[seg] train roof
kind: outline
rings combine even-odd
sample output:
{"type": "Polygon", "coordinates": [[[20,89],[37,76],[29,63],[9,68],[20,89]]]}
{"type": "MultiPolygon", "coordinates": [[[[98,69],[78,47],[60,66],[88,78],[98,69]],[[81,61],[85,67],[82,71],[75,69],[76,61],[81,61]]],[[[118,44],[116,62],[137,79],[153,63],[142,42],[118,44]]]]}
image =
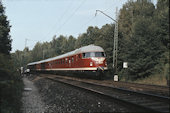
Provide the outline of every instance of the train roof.
{"type": "Polygon", "coordinates": [[[104,52],[104,49],[99,46],[91,45],[87,45],[89,46],[85,46],[75,50],[61,55],[54,57],[39,61],[30,63],[26,65],[32,65],[36,64],[43,63],[50,61],[57,60],[55,59],[60,59],[64,57],[70,56],[81,53],[90,52],[98,52],[96,51],[100,52],[104,52]]]}

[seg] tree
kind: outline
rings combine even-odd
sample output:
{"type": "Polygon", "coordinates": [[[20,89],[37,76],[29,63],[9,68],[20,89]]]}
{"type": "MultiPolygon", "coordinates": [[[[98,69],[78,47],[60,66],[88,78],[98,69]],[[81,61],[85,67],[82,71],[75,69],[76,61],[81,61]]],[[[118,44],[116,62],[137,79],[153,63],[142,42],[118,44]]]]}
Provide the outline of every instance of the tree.
{"type": "Polygon", "coordinates": [[[161,59],[161,54],[162,50],[160,46],[160,41],[157,37],[157,27],[154,20],[154,18],[155,8],[153,4],[154,3],[148,2],[148,0],[138,0],[134,2],[132,0],[125,4],[121,10],[120,15],[119,26],[120,24],[120,31],[122,35],[122,37],[119,41],[119,50],[120,50],[118,55],[119,60],[119,64],[121,62],[119,65],[119,70],[121,74],[125,70],[120,67],[121,65],[126,60],[129,64],[128,72],[123,73],[125,76],[128,75],[132,78],[129,79],[136,79],[146,77],[155,73],[155,68],[158,64],[160,57],[161,59]]]}
{"type": "Polygon", "coordinates": [[[87,35],[88,34],[84,33],[80,35],[79,35],[77,39],[75,44],[75,48],[79,48],[83,46],[85,46],[89,44],[87,39],[87,35]]]}
{"type": "Polygon", "coordinates": [[[12,39],[11,39],[9,34],[10,30],[9,21],[7,21],[7,18],[5,14],[4,15],[5,11],[4,13],[4,6],[3,8],[1,1],[0,4],[0,53],[7,54],[8,56],[11,50],[11,43],[12,39]]]}
{"type": "Polygon", "coordinates": [[[106,51],[107,61],[109,69],[113,69],[113,55],[114,39],[114,24],[107,24],[103,26],[102,27],[96,34],[98,35],[96,35],[97,37],[95,39],[95,43],[93,44],[101,46],[103,49],[104,47],[105,53],[106,51]]]}
{"type": "Polygon", "coordinates": [[[71,35],[70,37],[69,35],[68,42],[68,48],[67,46],[68,51],[71,51],[77,48],[74,48],[76,41],[76,39],[71,35]]]}
{"type": "Polygon", "coordinates": [[[154,4],[150,2],[147,1],[149,0],[136,0],[138,1],[133,2],[135,1],[129,1],[125,4],[124,4],[122,9],[120,9],[119,22],[119,30],[122,34],[124,38],[129,39],[132,37],[133,31],[133,26],[136,20],[141,17],[150,18],[152,18],[155,10],[154,4]]]}
{"type": "Polygon", "coordinates": [[[33,49],[31,53],[31,54],[32,59],[31,57],[32,61],[38,61],[43,59],[43,55],[42,44],[39,42],[37,42],[33,49]]]}
{"type": "Polygon", "coordinates": [[[86,32],[87,33],[84,33],[78,36],[78,38],[75,45],[75,48],[77,48],[88,45],[96,43],[95,42],[95,41],[99,36],[98,31],[100,30],[96,27],[89,26],[86,32]]]}
{"type": "Polygon", "coordinates": [[[159,62],[159,67],[157,68],[162,69],[161,73],[164,77],[165,75],[168,81],[169,79],[169,72],[166,70],[169,70],[170,67],[169,66],[170,59],[169,56],[170,47],[169,30],[169,0],[158,0],[157,4],[157,8],[155,12],[155,23],[157,24],[156,28],[157,26],[157,34],[156,36],[161,42],[160,46],[163,50],[161,54],[162,56],[160,60],[159,59],[160,64],[159,62]]]}
{"type": "Polygon", "coordinates": [[[129,75],[133,76],[135,78],[141,78],[146,77],[155,73],[157,71],[153,68],[155,68],[155,66],[159,64],[159,59],[161,58],[161,54],[162,50],[160,48],[161,41],[157,38],[156,37],[156,26],[154,22],[150,19],[146,19],[146,18],[144,19],[140,19],[137,21],[136,22],[134,26],[134,33],[132,39],[130,43],[131,46],[129,46],[130,50],[131,50],[128,56],[129,64],[129,75]]]}
{"type": "Polygon", "coordinates": [[[22,95],[23,85],[21,80],[18,75],[19,75],[14,67],[13,62],[12,62],[10,53],[11,49],[11,41],[9,33],[10,32],[10,28],[9,23],[5,14],[4,13],[4,8],[0,0],[0,112],[3,113],[20,113],[21,103],[22,105],[21,99],[22,95]]]}
{"type": "Polygon", "coordinates": [[[170,45],[169,34],[169,0],[158,0],[157,7],[155,14],[155,20],[158,26],[157,27],[159,28],[158,32],[158,36],[162,42],[162,44],[163,44],[165,48],[170,49],[170,45]]]}

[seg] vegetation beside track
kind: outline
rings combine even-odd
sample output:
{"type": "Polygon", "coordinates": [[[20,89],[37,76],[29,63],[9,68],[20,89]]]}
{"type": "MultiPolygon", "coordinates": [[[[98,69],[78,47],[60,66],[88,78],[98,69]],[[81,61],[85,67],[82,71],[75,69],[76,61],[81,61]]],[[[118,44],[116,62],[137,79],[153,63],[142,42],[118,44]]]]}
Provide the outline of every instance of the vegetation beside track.
{"type": "Polygon", "coordinates": [[[143,79],[139,79],[133,82],[137,83],[148,84],[154,85],[158,85],[167,86],[167,82],[166,77],[163,77],[159,75],[154,75],[156,76],[150,76],[146,78],[143,79]]]}
{"type": "Polygon", "coordinates": [[[12,63],[9,57],[9,56],[4,55],[0,54],[0,113],[21,113],[21,109],[22,103],[21,101],[23,88],[23,84],[20,74],[15,71],[12,63]]]}
{"type": "Polygon", "coordinates": [[[23,81],[22,83],[21,77],[19,73],[18,74],[15,68],[14,69],[14,64],[11,58],[10,52],[11,50],[11,42],[12,40],[9,35],[10,29],[9,21],[7,21],[7,17],[6,17],[3,5],[2,4],[0,0],[0,113],[21,113],[20,109],[22,105],[21,99],[22,97],[23,81]]]}

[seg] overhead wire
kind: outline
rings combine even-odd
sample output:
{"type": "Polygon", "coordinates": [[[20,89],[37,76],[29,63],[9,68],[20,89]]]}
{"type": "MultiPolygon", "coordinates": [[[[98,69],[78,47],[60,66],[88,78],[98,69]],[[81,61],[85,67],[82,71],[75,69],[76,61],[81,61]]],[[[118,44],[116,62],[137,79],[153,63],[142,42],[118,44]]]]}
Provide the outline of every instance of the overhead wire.
{"type": "Polygon", "coordinates": [[[69,10],[70,7],[68,7],[72,5],[72,0],[70,0],[70,3],[68,3],[67,9],[63,12],[59,19],[57,19],[57,20],[53,25],[52,29],[44,36],[43,35],[43,39],[41,41],[45,40],[50,33],[54,30],[59,21],[61,21],[66,14],[69,10]]]}
{"type": "MultiPolygon", "coordinates": [[[[72,18],[79,9],[84,3],[86,0],[83,0],[80,4],[69,17],[65,20],[63,24],[61,24],[59,28],[57,30],[56,35],[60,29],[61,30],[62,27],[72,18]]],[[[48,39],[48,41],[49,41],[49,40],[48,39]]]]}
{"type": "MultiPolygon", "coordinates": [[[[59,26],[56,33],[55,33],[56,35],[59,31],[60,30],[61,30],[64,25],[68,23],[75,14],[85,2],[87,0],[82,0],[82,2],[80,4],[68,18],[59,26]]],[[[64,11],[64,12],[62,16],[57,20],[52,28],[52,30],[48,32],[48,34],[44,36],[44,38],[40,41],[38,42],[41,42],[47,38],[47,37],[52,31],[56,26],[56,23],[57,25],[58,21],[62,21],[61,20],[66,14],[69,10],[69,7],[64,11]]],[[[91,22],[95,17],[94,15],[92,18],[91,18],[81,26],[81,28],[91,22]]],[[[110,7],[105,10],[103,11],[106,11],[112,7],[110,7]]],[[[51,36],[50,39],[47,41],[51,40],[51,36]]],[[[70,7],[70,4],[68,4],[69,5],[70,7]]]]}
{"type": "Polygon", "coordinates": [[[84,26],[88,24],[93,20],[94,20],[95,16],[92,16],[92,17],[87,20],[89,21],[87,21],[82,25],[77,29],[80,29],[84,27],[84,26]]]}
{"type": "MultiPolygon", "coordinates": [[[[80,28],[84,27],[86,25],[91,22],[91,21],[95,19],[95,22],[97,26],[98,24],[98,18],[94,18],[96,17],[94,16],[87,21],[87,22],[82,25],[81,26],[80,28]]],[[[113,7],[112,3],[111,6],[104,10],[104,12],[109,10],[113,7]]],[[[106,2],[105,3],[106,5],[106,2]]],[[[110,3],[109,4],[110,6],[110,3]]]]}
{"type": "MultiPolygon", "coordinates": [[[[64,22],[63,24],[59,26],[59,28],[57,30],[60,30],[69,21],[70,18],[72,18],[74,15],[83,4],[86,0],[83,0],[79,6],[74,11],[64,22]]],[[[61,20],[64,16],[66,12],[68,12],[69,7],[65,10],[65,13],[64,12],[60,19],[61,20]]],[[[42,42],[46,37],[41,40],[37,42],[42,42]]],[[[50,32],[48,32],[48,34],[46,36],[48,36],[51,33],[51,31],[50,32]]],[[[59,20],[59,19],[56,21],[56,25],[59,20]]],[[[55,24],[53,28],[55,27],[55,24]]],[[[70,6],[70,5],[69,6],[70,6]]],[[[57,34],[57,33],[56,33],[57,34]]],[[[49,41],[49,40],[48,40],[49,41]]]]}
{"type": "MultiPolygon", "coordinates": [[[[44,34],[43,39],[39,40],[36,40],[36,43],[29,46],[28,47],[36,46],[34,45],[38,42],[42,43],[52,31],[56,26],[56,25],[58,22],[58,21],[62,21],[61,20],[69,10],[70,7],[68,6],[71,6],[72,2],[72,0],[69,2],[71,3],[68,3],[67,9],[66,9],[62,15],[62,17],[61,15],[59,19],[57,19],[57,21],[56,20],[55,24],[53,24],[53,26],[51,30],[45,35],[44,34]]],[[[35,41],[35,40],[34,39],[34,41],[35,41]]]]}

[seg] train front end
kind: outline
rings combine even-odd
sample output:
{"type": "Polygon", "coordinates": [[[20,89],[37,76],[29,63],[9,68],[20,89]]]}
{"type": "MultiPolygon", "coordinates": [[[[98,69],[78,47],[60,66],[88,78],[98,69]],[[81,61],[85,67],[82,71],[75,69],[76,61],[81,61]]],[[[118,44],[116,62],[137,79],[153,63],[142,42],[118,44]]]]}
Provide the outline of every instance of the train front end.
{"type": "Polygon", "coordinates": [[[106,56],[104,52],[104,50],[102,51],[96,51],[83,53],[83,59],[86,59],[86,66],[88,66],[91,71],[93,74],[94,76],[94,73],[96,77],[100,79],[104,77],[105,75],[106,70],[107,72],[107,67],[106,56]]]}

